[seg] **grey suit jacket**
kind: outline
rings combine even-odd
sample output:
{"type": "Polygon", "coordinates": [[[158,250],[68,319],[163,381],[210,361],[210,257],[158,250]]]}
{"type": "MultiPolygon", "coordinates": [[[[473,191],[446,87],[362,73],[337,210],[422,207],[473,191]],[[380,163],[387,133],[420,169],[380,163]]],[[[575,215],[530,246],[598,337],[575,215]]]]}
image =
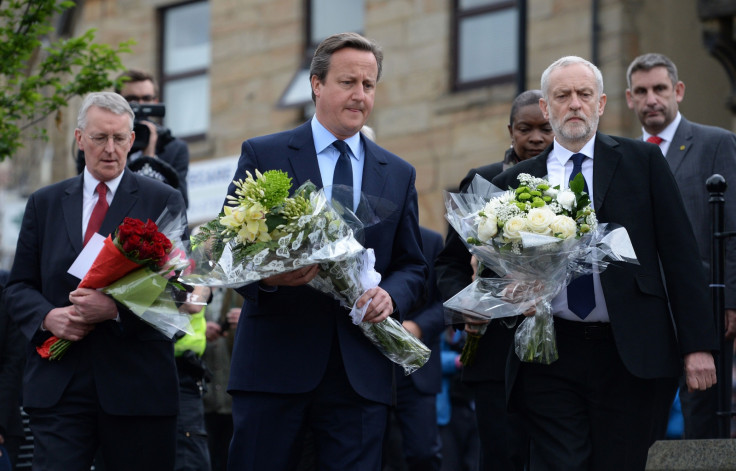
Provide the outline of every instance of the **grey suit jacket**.
{"type": "MultiPolygon", "coordinates": [[[[720,128],[693,123],[683,117],[668,149],[666,157],[682,195],[686,211],[691,222],[697,240],[699,255],[707,270],[710,264],[712,240],[711,219],[711,210],[708,202],[709,196],[705,183],[712,174],[719,174],[724,177],[728,185],[725,196],[726,200],[724,214],[726,231],[736,231],[736,134],[720,128]]],[[[726,307],[736,309],[736,239],[732,238],[726,242],[726,287],[725,291],[726,307]]]]}

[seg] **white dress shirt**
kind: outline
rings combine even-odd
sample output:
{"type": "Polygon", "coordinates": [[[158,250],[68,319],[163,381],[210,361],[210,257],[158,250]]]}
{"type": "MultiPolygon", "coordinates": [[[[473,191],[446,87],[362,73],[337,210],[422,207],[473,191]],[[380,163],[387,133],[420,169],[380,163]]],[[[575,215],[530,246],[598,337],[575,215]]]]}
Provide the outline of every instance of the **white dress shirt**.
{"type": "MultiPolygon", "coordinates": [[[[569,310],[567,302],[567,291],[565,287],[551,302],[554,316],[573,321],[592,322],[609,322],[609,318],[606,305],[601,286],[599,273],[593,273],[593,280],[596,306],[586,318],[582,319],[569,310]]],[[[548,179],[551,186],[559,185],[560,189],[569,187],[569,179],[573,169],[573,163],[570,157],[575,153],[565,148],[555,139],[553,148],[548,157],[547,164],[548,179]]],[[[595,136],[583,146],[579,152],[587,156],[582,163],[582,172],[588,186],[591,204],[594,198],[593,175],[594,143],[595,136]]]]}

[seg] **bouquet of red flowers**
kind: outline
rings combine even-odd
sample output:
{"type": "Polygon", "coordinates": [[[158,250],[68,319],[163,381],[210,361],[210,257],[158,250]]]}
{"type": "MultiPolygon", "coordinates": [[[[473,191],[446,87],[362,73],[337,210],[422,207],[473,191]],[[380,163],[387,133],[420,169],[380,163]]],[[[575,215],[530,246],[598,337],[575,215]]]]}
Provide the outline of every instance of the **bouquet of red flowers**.
{"type": "MultiPolygon", "coordinates": [[[[169,236],[165,235],[152,220],[145,222],[132,218],[126,218],[113,235],[106,238],[100,251],[79,285],[80,288],[101,289],[121,303],[142,319],[170,337],[179,331],[189,332],[189,320],[187,315],[179,312],[175,301],[202,303],[191,296],[183,285],[171,282],[174,274],[189,267],[189,261],[186,257],[183,248],[176,247],[174,241],[181,241],[180,236],[184,229],[183,221],[180,217],[169,223],[169,236]]],[[[42,357],[53,360],[61,358],[72,342],[52,336],[36,349],[42,357]]]]}

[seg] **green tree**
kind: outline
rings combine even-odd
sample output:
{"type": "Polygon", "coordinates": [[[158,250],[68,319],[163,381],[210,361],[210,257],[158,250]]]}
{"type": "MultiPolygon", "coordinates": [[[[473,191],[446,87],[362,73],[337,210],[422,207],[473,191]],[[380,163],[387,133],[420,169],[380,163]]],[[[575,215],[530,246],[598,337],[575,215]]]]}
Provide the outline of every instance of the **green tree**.
{"type": "Polygon", "coordinates": [[[64,107],[72,97],[112,87],[113,82],[109,77],[110,73],[124,69],[118,54],[129,52],[132,40],[121,43],[115,48],[102,44],[93,43],[95,30],[91,29],[76,38],[51,38],[55,30],[51,25],[57,15],[75,6],[74,1],[44,0],[0,0],[0,161],[12,156],[22,145],[22,132],[27,129],[33,129],[34,137],[47,138],[46,130],[38,126],[42,120],[64,107]]]}

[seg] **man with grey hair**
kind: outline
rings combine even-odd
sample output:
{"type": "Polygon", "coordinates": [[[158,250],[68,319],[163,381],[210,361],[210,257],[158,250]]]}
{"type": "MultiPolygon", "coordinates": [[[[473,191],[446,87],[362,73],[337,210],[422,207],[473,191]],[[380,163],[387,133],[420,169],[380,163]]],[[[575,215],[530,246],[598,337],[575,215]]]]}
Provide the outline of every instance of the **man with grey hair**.
{"type": "Polygon", "coordinates": [[[94,231],[106,236],[120,225],[125,217],[156,220],[166,209],[176,215],[186,210],[181,193],[162,183],[126,170],[126,157],[134,139],[132,110],[123,97],[115,93],[101,92],[85,96],[74,137],[85,158],[85,168],[81,175],[41,188],[30,196],[23,219],[9,282],[5,290],[6,308],[25,336],[26,362],[23,390],[23,406],[29,414],[34,440],[33,469],[62,471],[90,469],[98,447],[106,470],[172,470],[174,465],[178,387],[172,341],[101,291],[78,287],[79,280],[67,272],[94,231]],[[43,359],[35,350],[53,335],[73,342],[61,359],[43,359]]]}
{"type": "Polygon", "coordinates": [[[492,180],[500,188],[518,187],[517,175],[526,173],[539,177],[547,176],[551,184],[565,188],[572,177],[582,172],[599,222],[618,224],[627,229],[639,264],[612,262],[605,271],[575,280],[551,301],[559,358],[550,364],[521,363],[515,354],[511,354],[507,385],[511,408],[518,410],[531,438],[531,470],[644,470],[649,446],[664,435],[667,415],[684,362],[688,388],[705,390],[717,382],[712,352],[717,349],[714,323],[708,311],[709,302],[704,270],[697,255],[696,243],[675,181],[657,146],[641,141],[605,135],[596,130],[607,101],[599,68],[580,57],[562,57],[543,72],[541,108],[555,132],[554,144],[537,157],[521,162],[492,180]]]}
{"type": "MultiPolygon", "coordinates": [[[[315,447],[316,465],[319,470],[380,470],[382,439],[392,398],[392,364],[363,334],[336,300],[305,285],[317,274],[318,266],[310,266],[266,279],[239,289],[245,300],[236,333],[228,389],[233,398],[234,433],[229,454],[229,470],[296,470],[307,431],[311,433],[315,447]]],[[[375,43],[355,33],[341,33],[326,38],[316,49],[309,77],[315,104],[315,115],[311,120],[292,130],[244,141],[234,181],[245,178],[247,172],[281,170],[288,173],[295,189],[308,180],[325,189],[328,198],[340,199],[342,205],[357,211],[361,193],[391,205],[391,214],[365,230],[365,246],[375,250],[375,269],[383,276],[378,287],[366,291],[357,303],[358,307],[368,306],[363,322],[379,323],[391,315],[400,321],[421,299],[427,271],[420,240],[414,167],[359,133],[372,111],[376,85],[381,75],[382,53],[375,43]],[[334,190],[340,185],[345,191],[339,195],[334,190]]],[[[234,196],[236,187],[231,184],[228,193],[234,196]]]]}
{"type": "MultiPolygon", "coordinates": [[[[709,196],[705,183],[710,176],[717,173],[723,176],[728,184],[724,217],[726,231],[736,230],[736,134],[720,128],[694,123],[683,117],[679,110],[679,104],[684,99],[685,84],[679,80],[676,66],[667,56],[649,52],[634,59],[627,69],[627,104],[636,114],[642,126],[642,139],[657,144],[664,154],[678,184],[698,245],[698,253],[703,264],[707,270],[710,264],[712,239],[711,234],[709,196]]],[[[714,388],[704,391],[689,391],[682,378],[680,384],[680,397],[684,422],[684,438],[691,439],[717,438],[718,434],[718,389],[714,388]]],[[[736,335],[736,239],[731,238],[726,241],[725,320],[725,338],[732,340],[736,335]]],[[[730,361],[730,352],[724,352],[724,361],[730,361]]]]}

